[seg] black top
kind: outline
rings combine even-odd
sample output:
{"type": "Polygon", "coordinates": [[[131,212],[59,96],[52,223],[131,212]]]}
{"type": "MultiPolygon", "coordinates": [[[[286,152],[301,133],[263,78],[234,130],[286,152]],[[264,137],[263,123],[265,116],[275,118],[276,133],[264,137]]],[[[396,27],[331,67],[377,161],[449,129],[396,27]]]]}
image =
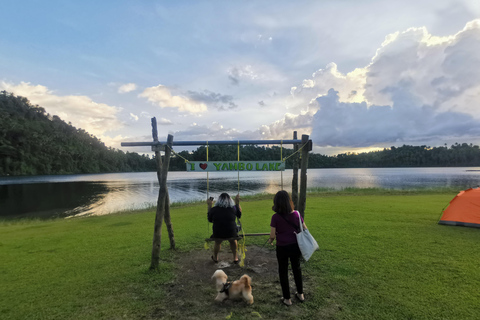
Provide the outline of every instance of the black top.
{"type": "Polygon", "coordinates": [[[237,206],[227,208],[221,207],[213,207],[208,213],[208,221],[213,223],[213,238],[232,238],[238,236],[235,221],[237,217],[241,219],[241,212],[237,206]]]}

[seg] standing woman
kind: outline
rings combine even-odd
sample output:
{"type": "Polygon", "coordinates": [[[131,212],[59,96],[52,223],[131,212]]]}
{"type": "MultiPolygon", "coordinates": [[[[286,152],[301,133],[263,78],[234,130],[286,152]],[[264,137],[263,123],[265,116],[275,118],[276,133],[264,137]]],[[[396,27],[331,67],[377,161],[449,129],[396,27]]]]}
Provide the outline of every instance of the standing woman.
{"type": "MultiPolygon", "coordinates": [[[[280,282],[283,294],[282,303],[288,306],[292,305],[288,275],[288,262],[290,261],[297,291],[295,295],[300,302],[304,302],[303,285],[302,275],[300,263],[301,253],[297,241],[295,232],[299,232],[299,213],[294,210],[294,205],[287,191],[282,190],[276,193],[273,201],[274,203],[272,209],[275,213],[272,217],[270,226],[271,230],[268,242],[273,245],[273,242],[276,238],[276,252],[280,282]]],[[[303,228],[307,228],[302,218],[303,228]]]]}
{"type": "Polygon", "coordinates": [[[210,237],[215,238],[214,252],[211,258],[216,264],[218,261],[218,254],[221,248],[221,243],[226,240],[228,240],[233,254],[233,263],[238,264],[237,241],[230,238],[238,238],[236,219],[241,219],[241,208],[239,204],[240,198],[238,194],[233,201],[227,193],[222,193],[216,202],[214,207],[212,209],[213,202],[212,198],[207,200],[208,210],[208,221],[213,223],[213,235],[210,237]]]}

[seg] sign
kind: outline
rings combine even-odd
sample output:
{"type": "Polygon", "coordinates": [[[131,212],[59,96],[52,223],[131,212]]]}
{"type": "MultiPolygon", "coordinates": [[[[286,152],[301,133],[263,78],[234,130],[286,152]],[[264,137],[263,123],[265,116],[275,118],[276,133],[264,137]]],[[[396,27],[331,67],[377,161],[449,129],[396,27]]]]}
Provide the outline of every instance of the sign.
{"type": "Polygon", "coordinates": [[[226,171],[285,171],[285,162],[281,161],[207,161],[203,162],[199,161],[191,161],[186,164],[187,171],[203,172],[226,171]]]}

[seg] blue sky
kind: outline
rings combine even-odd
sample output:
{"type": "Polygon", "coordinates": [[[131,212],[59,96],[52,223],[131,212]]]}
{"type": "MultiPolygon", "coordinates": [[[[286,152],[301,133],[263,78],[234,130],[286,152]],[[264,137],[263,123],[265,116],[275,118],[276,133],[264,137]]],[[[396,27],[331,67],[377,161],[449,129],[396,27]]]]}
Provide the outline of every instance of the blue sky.
{"type": "MultiPolygon", "coordinates": [[[[8,1],[1,6],[5,13],[0,20],[0,89],[24,96],[65,120],[101,138],[107,145],[119,148],[120,141],[147,141],[151,139],[150,117],[157,116],[160,138],[170,133],[180,140],[290,139],[294,130],[311,136],[317,152],[329,154],[350,151],[360,151],[406,144],[435,146],[457,142],[480,144],[480,57],[480,1],[430,1],[333,1],[8,1]]],[[[147,152],[148,148],[134,148],[139,152],[147,152]]]]}

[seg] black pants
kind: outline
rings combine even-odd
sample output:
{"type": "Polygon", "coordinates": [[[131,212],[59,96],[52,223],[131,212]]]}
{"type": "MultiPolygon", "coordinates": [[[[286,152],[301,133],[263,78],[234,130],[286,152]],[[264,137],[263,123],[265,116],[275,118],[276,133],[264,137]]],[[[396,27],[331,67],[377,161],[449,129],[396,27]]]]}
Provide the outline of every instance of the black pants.
{"type": "Polygon", "coordinates": [[[290,299],[290,291],[288,275],[288,260],[290,259],[294,279],[298,293],[301,294],[303,293],[303,285],[301,269],[300,264],[301,253],[299,248],[297,244],[290,244],[292,245],[280,246],[276,246],[276,253],[278,264],[278,269],[280,281],[281,286],[284,299],[290,299]]]}

